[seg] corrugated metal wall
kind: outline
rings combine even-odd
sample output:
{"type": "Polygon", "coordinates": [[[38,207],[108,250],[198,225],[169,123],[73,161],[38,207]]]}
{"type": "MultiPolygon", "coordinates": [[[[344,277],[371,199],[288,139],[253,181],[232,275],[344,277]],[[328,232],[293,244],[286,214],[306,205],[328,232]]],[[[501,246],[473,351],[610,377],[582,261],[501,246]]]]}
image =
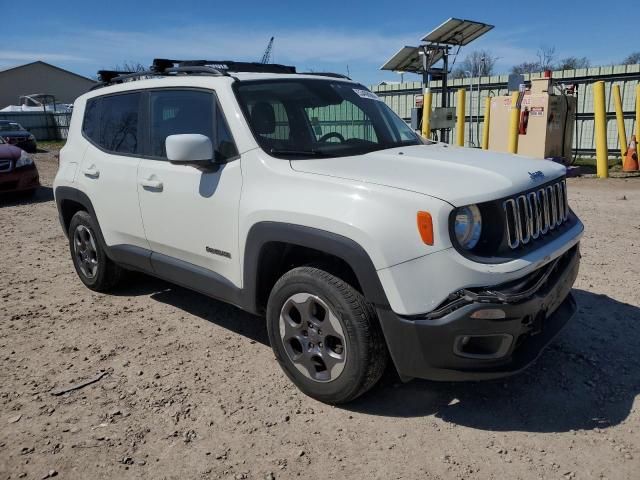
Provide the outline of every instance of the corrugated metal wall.
{"type": "MultiPolygon", "coordinates": [[[[555,82],[578,85],[577,117],[574,135],[574,150],[578,155],[591,156],[595,152],[592,85],[596,81],[601,80],[605,82],[608,123],[607,127],[610,156],[620,155],[612,92],[613,85],[619,85],[621,90],[626,130],[628,138],[635,130],[635,102],[636,88],[640,81],[640,65],[618,65],[612,66],[552,72],[555,82]]],[[[508,75],[480,77],[480,99],[478,103],[478,78],[449,80],[448,106],[456,107],[456,93],[459,88],[467,88],[466,103],[465,144],[476,146],[481,143],[484,113],[484,101],[487,95],[507,95],[508,75]],[[473,85],[473,95],[469,91],[470,81],[473,85]],[[474,125],[470,136],[469,131],[473,118],[474,125]]],[[[410,121],[411,109],[414,105],[416,95],[421,94],[421,82],[408,82],[399,84],[371,86],[371,90],[375,92],[397,113],[406,121],[410,121]]],[[[433,107],[441,105],[441,81],[435,81],[430,84],[433,94],[433,107]]],[[[525,80],[539,78],[541,73],[525,75],[525,80]]],[[[450,134],[450,141],[456,138],[456,128],[450,134]]]]}

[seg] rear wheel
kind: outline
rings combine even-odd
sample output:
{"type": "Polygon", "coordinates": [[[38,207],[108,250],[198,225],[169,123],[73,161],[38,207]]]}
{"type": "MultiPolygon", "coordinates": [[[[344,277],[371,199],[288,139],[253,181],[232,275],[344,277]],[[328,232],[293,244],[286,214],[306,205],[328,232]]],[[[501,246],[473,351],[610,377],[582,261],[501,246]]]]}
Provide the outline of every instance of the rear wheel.
{"type": "Polygon", "coordinates": [[[354,399],[368,390],[378,381],[385,369],[388,356],[381,331],[374,310],[359,292],[339,278],[323,270],[312,267],[300,267],[292,270],[281,277],[272,290],[267,307],[267,319],[269,338],[276,357],[286,374],[304,393],[321,401],[334,404],[347,402],[354,399]]]}
{"type": "Polygon", "coordinates": [[[121,280],[124,270],[108,258],[97,235],[98,228],[95,220],[87,211],[79,211],[71,219],[69,230],[69,243],[71,256],[77,273],[83,283],[92,290],[103,292],[111,290],[121,280]]]}

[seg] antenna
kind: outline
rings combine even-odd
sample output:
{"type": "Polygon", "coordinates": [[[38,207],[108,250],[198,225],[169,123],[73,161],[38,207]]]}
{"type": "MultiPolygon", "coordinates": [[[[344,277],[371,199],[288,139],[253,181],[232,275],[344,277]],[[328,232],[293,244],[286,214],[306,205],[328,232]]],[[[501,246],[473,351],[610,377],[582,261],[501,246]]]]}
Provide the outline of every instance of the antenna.
{"type": "Polygon", "coordinates": [[[273,47],[274,37],[272,36],[265,50],[261,60],[260,63],[265,64],[269,63],[270,61],[273,47]]]}

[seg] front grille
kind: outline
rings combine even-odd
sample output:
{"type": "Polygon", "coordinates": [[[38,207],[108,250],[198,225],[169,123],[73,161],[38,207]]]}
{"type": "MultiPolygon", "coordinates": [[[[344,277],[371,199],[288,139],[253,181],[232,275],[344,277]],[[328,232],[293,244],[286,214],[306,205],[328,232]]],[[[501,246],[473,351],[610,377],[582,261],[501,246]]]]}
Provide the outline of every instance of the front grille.
{"type": "Polygon", "coordinates": [[[11,171],[12,167],[12,162],[9,160],[0,160],[0,172],[7,172],[11,171]]]}
{"type": "Polygon", "coordinates": [[[565,179],[558,182],[548,185],[536,190],[507,199],[502,204],[504,212],[507,243],[511,249],[516,249],[548,234],[562,225],[568,219],[569,213],[565,179]]]}

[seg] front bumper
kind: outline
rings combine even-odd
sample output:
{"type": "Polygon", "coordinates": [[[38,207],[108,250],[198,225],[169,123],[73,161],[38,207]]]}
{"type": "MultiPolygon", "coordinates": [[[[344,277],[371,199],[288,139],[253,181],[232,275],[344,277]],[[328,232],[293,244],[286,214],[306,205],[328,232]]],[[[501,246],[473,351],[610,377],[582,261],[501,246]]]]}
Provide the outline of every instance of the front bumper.
{"type": "Polygon", "coordinates": [[[40,186],[38,170],[35,165],[15,169],[10,172],[0,173],[0,193],[20,192],[23,191],[34,190],[40,186]]]}
{"type": "MultiPolygon", "coordinates": [[[[433,380],[475,380],[497,378],[517,373],[533,362],[570,319],[577,309],[576,302],[570,292],[578,273],[580,253],[577,245],[564,254],[548,271],[540,272],[532,281],[533,286],[523,287],[527,294],[523,296],[513,290],[513,282],[493,296],[482,292],[475,296],[470,292],[465,301],[451,302],[452,308],[436,318],[402,317],[387,309],[378,309],[378,313],[391,355],[400,376],[404,378],[423,378],[433,380]],[[486,318],[485,312],[490,314],[502,311],[504,318],[486,318]],[[542,274],[546,276],[541,283],[542,274]]],[[[500,290],[500,286],[489,290],[500,290]]]]}

